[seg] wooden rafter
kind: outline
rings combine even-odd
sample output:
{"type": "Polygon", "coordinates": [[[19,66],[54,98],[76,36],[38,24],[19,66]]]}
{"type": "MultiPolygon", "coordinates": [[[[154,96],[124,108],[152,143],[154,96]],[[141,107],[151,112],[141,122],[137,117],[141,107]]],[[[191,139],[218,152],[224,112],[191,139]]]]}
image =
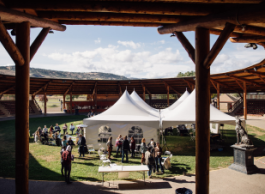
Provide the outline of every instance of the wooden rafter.
{"type": "Polygon", "coordinates": [[[248,83],[256,85],[260,87],[264,87],[265,86],[261,85],[260,84],[253,81],[252,81],[245,79],[230,75],[227,75],[230,77],[236,80],[237,80],[248,83]]]}
{"type": "Polygon", "coordinates": [[[248,71],[254,75],[257,75],[260,79],[261,81],[265,83],[265,78],[261,76],[265,76],[265,74],[263,73],[252,71],[248,71]]]}
{"type": "Polygon", "coordinates": [[[98,82],[95,82],[94,88],[92,93],[93,99],[96,93],[97,87],[98,82]]]}
{"type": "Polygon", "coordinates": [[[11,86],[13,87],[10,87],[2,92],[0,92],[0,95],[2,95],[15,88],[15,86],[11,86]]]}
{"type": "Polygon", "coordinates": [[[92,25],[109,26],[124,26],[141,27],[158,27],[162,25],[161,23],[157,23],[143,22],[114,22],[96,21],[82,21],[64,20],[60,20],[59,22],[60,24],[73,25],[92,25]]]}
{"type": "Polygon", "coordinates": [[[28,21],[33,26],[37,27],[50,28],[54,30],[61,31],[65,31],[66,29],[66,27],[62,25],[52,21],[43,19],[23,12],[11,9],[5,8],[7,7],[0,6],[0,15],[2,20],[14,23],[19,23],[28,21]]]}
{"type": "Polygon", "coordinates": [[[193,90],[193,87],[191,86],[194,86],[194,83],[192,83],[189,81],[185,79],[182,80],[186,82],[188,86],[191,91],[193,90]]]}
{"type": "Polygon", "coordinates": [[[164,81],[163,82],[163,83],[176,93],[176,94],[180,96],[182,94],[180,93],[174,89],[174,88],[164,81]]]}
{"type": "Polygon", "coordinates": [[[210,68],[211,65],[217,56],[220,52],[223,47],[230,36],[230,35],[233,31],[235,27],[235,25],[234,24],[226,23],[225,26],[224,30],[223,30],[211,49],[206,58],[204,61],[204,65],[207,69],[210,68]]]}
{"type": "Polygon", "coordinates": [[[145,91],[150,95],[152,95],[152,94],[142,82],[141,83],[142,87],[145,87],[145,91]]]}
{"type": "Polygon", "coordinates": [[[46,91],[49,84],[53,82],[51,81],[48,82],[48,83],[44,85],[35,92],[32,94],[34,96],[39,93],[39,92],[43,90],[46,91]]]}
{"type": "MultiPolygon", "coordinates": [[[[210,34],[219,35],[221,34],[222,30],[210,29],[210,34]]],[[[237,33],[232,32],[230,35],[230,37],[241,37],[242,35],[243,34],[237,33]]]]}
{"type": "MultiPolygon", "coordinates": [[[[17,47],[8,33],[0,18],[0,41],[3,45],[6,50],[15,63],[21,66],[24,65],[25,62],[23,57],[21,53],[17,47]]],[[[1,17],[1,13],[0,15],[1,17]]]]}
{"type": "Polygon", "coordinates": [[[265,22],[265,15],[263,6],[259,5],[255,5],[248,8],[241,9],[239,8],[233,9],[230,11],[224,11],[223,13],[211,14],[207,16],[180,22],[176,24],[167,25],[157,29],[160,34],[165,34],[172,33],[176,31],[182,32],[187,31],[194,31],[196,27],[200,26],[201,27],[205,28],[210,29],[221,26],[225,26],[226,25],[224,24],[228,22],[233,24],[238,25],[238,22],[240,19],[240,23],[245,24],[257,23],[261,23],[265,22]]]}
{"type": "Polygon", "coordinates": [[[195,50],[193,46],[191,45],[189,41],[182,32],[174,32],[174,33],[178,39],[181,43],[184,48],[187,52],[192,61],[195,63],[195,50]]]}
{"type": "Polygon", "coordinates": [[[43,28],[39,34],[30,47],[30,60],[32,60],[32,59],[36,53],[39,48],[46,37],[50,30],[50,28],[43,28]]]}
{"type": "Polygon", "coordinates": [[[231,38],[230,37],[230,41],[234,43],[260,43],[265,42],[265,37],[257,36],[249,36],[245,37],[231,38]]]}
{"type": "Polygon", "coordinates": [[[217,87],[212,79],[210,79],[211,82],[215,89],[218,90],[217,87]]]}
{"type": "Polygon", "coordinates": [[[74,81],[73,81],[64,94],[65,96],[69,91],[71,88],[71,91],[74,84],[74,81]]]}

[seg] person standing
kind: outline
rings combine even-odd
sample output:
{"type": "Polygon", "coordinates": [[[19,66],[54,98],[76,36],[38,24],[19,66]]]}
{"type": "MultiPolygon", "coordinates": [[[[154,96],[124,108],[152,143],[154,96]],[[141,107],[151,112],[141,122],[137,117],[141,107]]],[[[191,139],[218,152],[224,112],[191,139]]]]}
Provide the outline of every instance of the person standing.
{"type": "Polygon", "coordinates": [[[146,152],[145,153],[145,162],[148,167],[149,171],[148,172],[148,177],[151,178],[152,171],[154,160],[154,159],[150,151],[151,151],[152,148],[150,147],[148,147],[146,152]]]}
{"type": "Polygon", "coordinates": [[[118,156],[119,150],[121,153],[122,142],[123,140],[121,135],[119,135],[116,140],[115,146],[117,147],[116,152],[116,158],[118,156]]]}
{"type": "Polygon", "coordinates": [[[147,149],[145,141],[145,138],[142,138],[142,142],[140,147],[141,155],[142,153],[141,162],[142,166],[145,162],[146,158],[145,157],[145,153],[147,149]]]}
{"type": "Polygon", "coordinates": [[[72,136],[73,134],[73,130],[74,132],[75,127],[72,123],[70,126],[70,131],[72,131],[72,136]]]}
{"type": "Polygon", "coordinates": [[[65,135],[62,140],[62,146],[66,147],[67,145],[67,139],[65,135]]]}
{"type": "Polygon", "coordinates": [[[60,134],[61,131],[60,126],[58,124],[57,122],[55,128],[54,126],[55,132],[59,132],[60,134]]]}
{"type": "Polygon", "coordinates": [[[108,159],[112,159],[109,157],[111,157],[112,147],[113,146],[112,143],[112,137],[109,137],[107,144],[108,158],[108,159]]]}
{"type": "Polygon", "coordinates": [[[83,137],[80,133],[78,142],[79,148],[79,153],[80,153],[79,157],[81,157],[81,154],[83,154],[83,158],[85,153],[84,146],[86,145],[86,141],[85,137],[83,137]]]}
{"type": "Polygon", "coordinates": [[[131,157],[134,158],[135,156],[135,141],[133,135],[131,138],[130,150],[131,148],[131,157]]]}
{"type": "Polygon", "coordinates": [[[65,182],[68,184],[73,183],[70,181],[71,165],[72,156],[71,153],[71,146],[67,146],[66,151],[63,152],[62,156],[63,162],[65,173],[65,182]]]}
{"type": "Polygon", "coordinates": [[[62,146],[60,153],[61,157],[61,173],[63,177],[64,175],[63,171],[64,169],[64,165],[62,155],[63,153],[66,149],[66,147],[62,146]]]}
{"type": "Polygon", "coordinates": [[[67,124],[65,123],[63,127],[64,135],[66,133],[67,129],[67,124]]]}
{"type": "Polygon", "coordinates": [[[157,145],[155,148],[155,161],[157,174],[159,171],[159,166],[160,168],[162,173],[164,174],[164,170],[162,164],[161,165],[162,159],[161,157],[162,153],[162,148],[160,147],[160,143],[155,144],[157,145]]]}
{"type": "Polygon", "coordinates": [[[69,139],[67,142],[67,144],[71,146],[71,150],[73,150],[73,146],[75,145],[70,136],[69,139]]]}
{"type": "Polygon", "coordinates": [[[127,140],[127,136],[125,136],[123,141],[122,144],[122,164],[124,161],[124,155],[126,155],[126,163],[128,163],[128,151],[130,150],[129,141],[127,140]]]}

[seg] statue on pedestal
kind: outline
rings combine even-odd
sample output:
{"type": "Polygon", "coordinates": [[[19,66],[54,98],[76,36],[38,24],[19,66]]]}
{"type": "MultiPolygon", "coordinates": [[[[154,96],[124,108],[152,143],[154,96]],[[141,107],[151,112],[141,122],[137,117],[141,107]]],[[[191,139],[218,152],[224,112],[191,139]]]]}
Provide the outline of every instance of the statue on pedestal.
{"type": "Polygon", "coordinates": [[[241,126],[242,121],[241,120],[237,118],[236,122],[236,126],[235,128],[237,135],[237,141],[236,145],[247,145],[245,146],[253,145],[252,141],[248,138],[248,135],[246,131],[242,125],[241,126]]]}

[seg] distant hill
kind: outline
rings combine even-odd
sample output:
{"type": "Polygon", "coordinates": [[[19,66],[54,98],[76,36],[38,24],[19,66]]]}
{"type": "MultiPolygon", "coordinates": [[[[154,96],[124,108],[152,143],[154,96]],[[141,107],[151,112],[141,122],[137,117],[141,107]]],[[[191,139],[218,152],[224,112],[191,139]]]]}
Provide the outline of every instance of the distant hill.
{"type": "MultiPolygon", "coordinates": [[[[30,77],[47,78],[69,79],[89,80],[96,80],[94,79],[103,80],[128,80],[128,78],[124,76],[117,75],[109,73],[92,72],[88,73],[76,72],[69,72],[63,71],[49,70],[37,68],[30,68],[30,77]]],[[[15,75],[15,66],[0,66],[0,74],[13,75],[15,75]]],[[[134,78],[129,78],[132,79],[134,78]]]]}

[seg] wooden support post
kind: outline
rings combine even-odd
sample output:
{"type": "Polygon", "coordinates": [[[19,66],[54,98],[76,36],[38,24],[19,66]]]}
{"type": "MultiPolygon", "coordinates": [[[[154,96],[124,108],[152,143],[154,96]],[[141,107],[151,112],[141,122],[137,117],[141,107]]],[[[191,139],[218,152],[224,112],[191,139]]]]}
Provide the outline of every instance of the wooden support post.
{"type": "Polygon", "coordinates": [[[149,105],[151,105],[152,101],[152,96],[153,95],[149,94],[149,105]]]}
{"type": "Polygon", "coordinates": [[[21,53],[24,59],[25,63],[22,65],[16,63],[16,81],[15,94],[16,98],[15,105],[15,127],[16,131],[15,138],[16,136],[15,145],[16,150],[15,155],[16,160],[15,173],[15,178],[16,194],[29,194],[29,101],[30,85],[29,81],[30,69],[30,22],[23,22],[17,25],[17,29],[16,42],[17,46],[21,53]]]}
{"type": "Polygon", "coordinates": [[[65,104],[65,95],[63,95],[63,109],[65,110],[66,109],[65,104]]]}
{"type": "Polygon", "coordinates": [[[197,27],[195,33],[195,53],[196,75],[196,189],[196,194],[209,194],[209,168],[210,146],[210,131],[209,127],[210,111],[210,68],[208,70],[204,65],[204,61],[206,57],[209,52],[210,46],[210,34],[208,29],[197,27]]]}
{"type": "Polygon", "coordinates": [[[32,60],[37,51],[46,37],[50,30],[50,28],[43,28],[42,30],[32,44],[30,48],[30,60],[32,60]]]}
{"type": "Polygon", "coordinates": [[[44,114],[46,117],[47,111],[47,95],[45,90],[44,95],[44,99],[43,97],[44,105],[44,114]]]}
{"type": "Polygon", "coordinates": [[[145,102],[145,87],[143,85],[143,99],[145,102]]]}
{"type": "Polygon", "coordinates": [[[95,110],[94,114],[96,114],[97,110],[97,86],[95,89],[94,101],[95,103],[95,110]]]}
{"type": "Polygon", "coordinates": [[[70,92],[70,114],[72,114],[72,92],[70,92]]]}
{"type": "Polygon", "coordinates": [[[167,104],[169,108],[169,86],[167,86],[167,104]]]}
{"type": "Polygon", "coordinates": [[[220,109],[220,85],[221,84],[217,83],[217,109],[221,110],[220,109]]]}
{"type": "Polygon", "coordinates": [[[35,95],[32,95],[32,100],[35,100],[35,95]]]}
{"type": "Polygon", "coordinates": [[[246,97],[247,93],[247,89],[246,82],[243,82],[244,91],[243,94],[243,107],[244,115],[244,119],[247,120],[247,98],[246,97]]]}

